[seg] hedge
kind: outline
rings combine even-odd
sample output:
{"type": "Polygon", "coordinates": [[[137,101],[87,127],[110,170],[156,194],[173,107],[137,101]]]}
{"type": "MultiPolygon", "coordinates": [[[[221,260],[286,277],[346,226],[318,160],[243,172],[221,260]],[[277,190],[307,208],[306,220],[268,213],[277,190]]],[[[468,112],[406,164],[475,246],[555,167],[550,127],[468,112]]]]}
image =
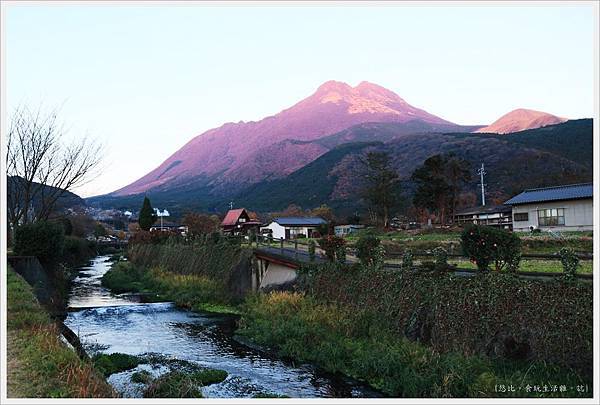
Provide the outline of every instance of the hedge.
{"type": "Polygon", "coordinates": [[[516,278],[508,274],[492,272],[470,277],[462,277],[447,273],[423,273],[408,271],[359,271],[357,266],[342,268],[330,265],[325,269],[306,271],[310,292],[317,297],[342,304],[358,311],[366,308],[380,313],[395,331],[431,346],[441,352],[458,351],[465,355],[482,354],[509,358],[539,360],[574,368],[583,373],[591,373],[593,336],[592,284],[584,282],[566,283],[559,280],[545,281],[516,278]]]}

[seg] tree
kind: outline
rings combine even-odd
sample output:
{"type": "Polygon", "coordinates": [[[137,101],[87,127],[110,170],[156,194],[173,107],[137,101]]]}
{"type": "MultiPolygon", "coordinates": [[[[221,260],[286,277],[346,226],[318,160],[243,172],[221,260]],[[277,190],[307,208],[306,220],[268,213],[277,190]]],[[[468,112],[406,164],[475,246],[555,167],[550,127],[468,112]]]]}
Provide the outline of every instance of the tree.
{"type": "Polygon", "coordinates": [[[461,187],[465,182],[469,181],[471,177],[469,168],[470,164],[466,161],[451,154],[443,155],[440,154],[429,157],[423,164],[414,171],[411,178],[416,184],[416,190],[413,198],[413,202],[416,207],[426,209],[435,213],[439,219],[441,224],[445,224],[448,212],[453,217],[460,194],[461,187]]]}
{"type": "Polygon", "coordinates": [[[9,124],[6,161],[7,167],[7,209],[8,223],[13,231],[17,226],[42,220],[47,220],[54,211],[58,200],[71,190],[84,184],[92,178],[100,164],[102,156],[102,146],[86,137],[63,143],[64,130],[58,121],[57,112],[44,113],[40,110],[33,111],[25,107],[20,107],[14,113],[9,124]]]}
{"type": "Polygon", "coordinates": [[[143,202],[142,208],[141,208],[138,221],[139,225],[142,230],[149,231],[150,227],[156,222],[157,217],[151,205],[150,201],[147,196],[145,196],[143,202]]]}
{"type": "Polygon", "coordinates": [[[196,213],[187,213],[182,220],[182,224],[188,227],[188,234],[192,236],[202,235],[209,234],[218,230],[220,222],[219,217],[215,215],[211,215],[196,213]]]}
{"type": "Polygon", "coordinates": [[[365,170],[364,175],[366,184],[362,191],[362,196],[369,204],[372,209],[383,218],[383,228],[389,227],[389,212],[397,201],[398,197],[397,185],[399,177],[395,170],[391,166],[391,161],[388,153],[384,152],[368,152],[365,159],[361,159],[365,170]]]}
{"type": "Polygon", "coordinates": [[[107,236],[107,232],[105,228],[102,224],[98,223],[96,223],[94,231],[94,236],[97,238],[107,236]]]}
{"type": "Polygon", "coordinates": [[[325,220],[330,223],[334,221],[335,217],[333,212],[331,208],[325,204],[323,204],[318,207],[315,208],[310,211],[310,215],[315,217],[319,217],[325,220]]]}

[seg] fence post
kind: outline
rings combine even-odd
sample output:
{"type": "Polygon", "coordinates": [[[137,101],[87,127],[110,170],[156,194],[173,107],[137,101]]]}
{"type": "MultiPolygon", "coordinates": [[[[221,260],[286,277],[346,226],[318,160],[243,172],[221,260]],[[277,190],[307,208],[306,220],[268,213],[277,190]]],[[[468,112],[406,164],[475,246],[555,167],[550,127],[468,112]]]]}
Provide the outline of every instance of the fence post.
{"type": "Polygon", "coordinates": [[[294,241],[295,257],[296,259],[298,255],[298,241],[296,238],[294,241]]]}
{"type": "Polygon", "coordinates": [[[284,238],[282,237],[280,237],[280,246],[281,252],[283,252],[284,244],[284,238]]]}

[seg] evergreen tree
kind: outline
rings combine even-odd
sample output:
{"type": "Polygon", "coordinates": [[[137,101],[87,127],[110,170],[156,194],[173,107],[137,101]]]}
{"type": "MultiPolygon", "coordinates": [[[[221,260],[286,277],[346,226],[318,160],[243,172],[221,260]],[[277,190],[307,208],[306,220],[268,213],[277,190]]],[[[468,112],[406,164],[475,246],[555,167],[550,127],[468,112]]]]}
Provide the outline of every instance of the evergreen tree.
{"type": "Polygon", "coordinates": [[[381,215],[383,222],[383,228],[389,227],[389,216],[390,210],[396,205],[398,198],[398,192],[397,185],[399,177],[395,170],[392,168],[389,154],[385,152],[369,152],[366,157],[362,162],[365,167],[364,177],[366,184],[362,193],[363,198],[367,201],[374,211],[381,215]]]}
{"type": "Polygon", "coordinates": [[[141,229],[147,231],[149,230],[151,226],[155,223],[157,217],[150,203],[149,197],[144,197],[143,205],[140,211],[139,218],[138,222],[141,229]]]}
{"type": "Polygon", "coordinates": [[[416,207],[423,208],[435,213],[439,219],[441,224],[445,224],[449,213],[451,217],[453,216],[461,186],[471,178],[470,171],[470,166],[468,162],[451,154],[443,155],[439,154],[430,157],[419,167],[412,173],[412,179],[416,184],[417,187],[414,195],[413,202],[416,207]]]}

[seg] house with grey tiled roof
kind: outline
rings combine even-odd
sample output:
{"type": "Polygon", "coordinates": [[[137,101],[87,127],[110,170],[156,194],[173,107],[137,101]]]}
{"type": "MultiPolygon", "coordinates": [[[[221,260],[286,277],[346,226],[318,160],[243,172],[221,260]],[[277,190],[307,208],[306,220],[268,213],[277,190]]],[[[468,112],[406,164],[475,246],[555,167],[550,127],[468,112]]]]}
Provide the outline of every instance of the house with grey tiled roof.
{"type": "Polygon", "coordinates": [[[513,227],[514,231],[529,231],[534,229],[562,231],[593,230],[593,183],[585,183],[533,189],[527,189],[503,203],[512,207],[513,227]]]}

